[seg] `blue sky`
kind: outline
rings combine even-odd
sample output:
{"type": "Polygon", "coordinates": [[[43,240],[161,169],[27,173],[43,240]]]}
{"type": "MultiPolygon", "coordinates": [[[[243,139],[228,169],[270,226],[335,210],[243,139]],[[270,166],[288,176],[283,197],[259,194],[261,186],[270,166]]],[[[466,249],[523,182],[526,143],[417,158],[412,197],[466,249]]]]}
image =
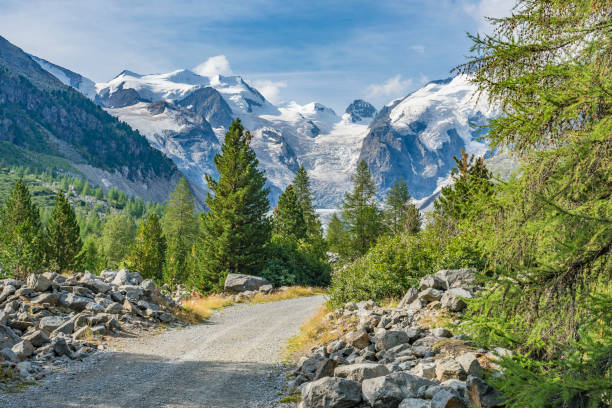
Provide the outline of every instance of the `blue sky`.
{"type": "Polygon", "coordinates": [[[487,30],[484,16],[500,16],[509,12],[511,0],[462,0],[314,1],[226,0],[222,1],[194,0],[169,1],[155,0],[144,1],[0,0],[0,34],[26,51],[78,72],[97,82],[107,81],[124,69],[142,73],[159,73],[181,68],[212,70],[241,75],[263,92],[265,96],[276,103],[294,100],[302,104],[316,100],[341,112],[353,99],[362,98],[373,103],[377,108],[417,88],[428,80],[448,77],[450,69],[464,60],[470,45],[465,33],[487,30]]]}

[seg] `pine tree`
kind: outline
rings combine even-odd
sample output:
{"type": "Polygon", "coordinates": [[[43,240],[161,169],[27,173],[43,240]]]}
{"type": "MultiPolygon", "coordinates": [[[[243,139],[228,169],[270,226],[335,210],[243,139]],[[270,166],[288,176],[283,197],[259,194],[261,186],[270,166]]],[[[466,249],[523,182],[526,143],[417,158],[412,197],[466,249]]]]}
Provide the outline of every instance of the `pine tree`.
{"type": "Polygon", "coordinates": [[[316,212],[313,205],[313,196],[310,185],[310,181],[307,173],[303,166],[300,166],[295,176],[292,184],[299,203],[301,207],[307,227],[308,235],[316,240],[321,240],[322,236],[322,225],[316,212]]]}
{"type": "Polygon", "coordinates": [[[74,270],[79,266],[79,260],[78,256],[82,248],[82,242],[80,236],[80,230],[74,210],[68,201],[63,191],[59,190],[56,196],[55,202],[47,228],[48,234],[47,248],[48,260],[50,266],[57,271],[74,270]]]}
{"type": "Polygon", "coordinates": [[[98,238],[94,238],[93,236],[88,236],[85,240],[83,247],[79,255],[79,259],[81,263],[83,269],[92,273],[97,273],[103,268],[104,264],[100,251],[97,244],[98,238]]]}
{"type": "Polygon", "coordinates": [[[44,234],[40,220],[39,212],[36,206],[32,203],[30,194],[28,189],[21,179],[15,185],[9,197],[1,208],[0,221],[0,258],[4,269],[12,273],[18,278],[23,278],[27,273],[40,271],[43,267],[45,259],[44,234]]]}
{"type": "Polygon", "coordinates": [[[326,241],[330,251],[343,255],[345,254],[347,243],[347,235],[344,229],[342,222],[335,212],[331,218],[328,227],[326,237],[326,241]]]}
{"type": "Polygon", "coordinates": [[[131,272],[138,272],[145,278],[153,279],[159,282],[163,277],[163,272],[166,256],[166,244],[165,239],[162,234],[162,229],[157,214],[152,214],[147,219],[142,221],[133,246],[126,260],[126,265],[131,272]]]}
{"type": "Polygon", "coordinates": [[[354,187],[352,193],[346,193],[342,206],[342,218],[349,235],[349,242],[348,253],[352,256],[359,256],[365,254],[370,247],[374,244],[383,231],[381,211],[379,210],[375,195],[377,191],[368,166],[366,162],[363,160],[359,162],[353,178],[354,187]]]}
{"type": "Polygon", "coordinates": [[[392,235],[396,235],[402,232],[413,234],[419,231],[420,227],[420,214],[417,208],[411,202],[411,198],[406,184],[402,177],[394,182],[394,184],[386,197],[385,204],[384,216],[386,227],[392,235]]]}
{"type": "Polygon", "coordinates": [[[106,221],[103,228],[101,244],[104,257],[108,266],[112,268],[118,267],[127,254],[136,234],[136,228],[133,220],[127,214],[119,213],[107,215],[106,221]]]}
{"type": "Polygon", "coordinates": [[[302,208],[299,202],[293,185],[289,185],[279,198],[278,204],[274,211],[273,220],[273,227],[274,233],[280,235],[285,238],[293,240],[305,239],[307,235],[307,226],[302,208]]]}
{"type": "Polygon", "coordinates": [[[221,289],[227,273],[241,273],[254,274],[258,272],[265,258],[265,246],[270,238],[270,223],[266,216],[269,209],[268,190],[265,186],[266,180],[263,173],[257,168],[258,162],[255,153],[250,145],[251,134],[244,129],[239,119],[235,119],[226,135],[221,153],[216,155],[214,161],[219,174],[218,182],[209,176],[206,177],[209,188],[214,195],[209,194],[206,201],[210,212],[201,214],[201,233],[197,249],[197,266],[194,279],[200,282],[201,289],[207,291],[221,289]]]}
{"type": "Polygon", "coordinates": [[[186,282],[189,272],[189,262],[191,250],[198,233],[198,224],[197,217],[195,213],[195,200],[187,181],[183,176],[177,184],[169,202],[168,202],[166,211],[162,220],[163,233],[165,237],[167,246],[166,255],[165,281],[170,284],[186,282]]]}

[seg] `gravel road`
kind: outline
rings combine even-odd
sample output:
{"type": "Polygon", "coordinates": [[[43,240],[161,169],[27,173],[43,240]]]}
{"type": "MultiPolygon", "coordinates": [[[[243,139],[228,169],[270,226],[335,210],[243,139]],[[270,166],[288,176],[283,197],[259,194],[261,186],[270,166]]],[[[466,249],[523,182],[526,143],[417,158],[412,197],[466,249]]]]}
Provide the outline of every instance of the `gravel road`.
{"type": "Polygon", "coordinates": [[[20,393],[0,396],[0,407],[21,408],[97,407],[102,408],[207,407],[274,407],[286,405],[278,403],[283,385],[284,371],[279,363],[284,344],[317,309],[326,300],[321,295],[263,304],[234,306],[215,313],[207,323],[143,338],[121,339],[116,343],[117,352],[98,353],[84,361],[70,364],[66,373],[57,373],[50,376],[40,385],[30,387],[20,393]]]}

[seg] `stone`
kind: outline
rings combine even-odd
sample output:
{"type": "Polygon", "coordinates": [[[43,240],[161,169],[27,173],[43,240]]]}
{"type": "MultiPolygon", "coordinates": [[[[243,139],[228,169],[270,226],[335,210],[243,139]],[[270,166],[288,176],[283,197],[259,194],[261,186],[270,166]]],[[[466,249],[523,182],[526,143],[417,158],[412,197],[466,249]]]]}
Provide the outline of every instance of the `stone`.
{"type": "Polygon", "coordinates": [[[435,276],[439,278],[443,281],[445,285],[444,289],[448,289],[465,286],[469,286],[474,284],[475,278],[476,270],[472,268],[463,268],[465,269],[445,270],[441,270],[435,273],[435,276]]]}
{"type": "Polygon", "coordinates": [[[49,334],[65,323],[65,321],[62,317],[56,316],[48,316],[42,318],[39,323],[39,328],[45,332],[45,333],[49,334]]]}
{"type": "Polygon", "coordinates": [[[371,300],[364,300],[366,301],[361,301],[357,303],[357,306],[359,310],[364,310],[369,311],[374,309],[375,305],[375,303],[371,300]]]}
{"type": "Polygon", "coordinates": [[[334,371],[334,376],[356,381],[360,383],[367,379],[383,376],[389,374],[389,370],[384,364],[366,363],[346,365],[337,367],[334,371]]]}
{"type": "Polygon", "coordinates": [[[417,312],[426,306],[426,302],[421,298],[417,298],[417,299],[413,301],[409,306],[408,304],[407,311],[411,314],[413,314],[417,312]]]}
{"type": "Polygon", "coordinates": [[[23,296],[27,297],[33,293],[35,291],[31,288],[27,287],[22,287],[18,289],[17,289],[14,294],[17,296],[23,296]]]}
{"type": "Polygon", "coordinates": [[[456,357],[456,360],[462,367],[467,374],[467,375],[471,375],[479,377],[482,375],[481,367],[476,355],[475,353],[469,352],[459,355],[461,356],[456,357]]]}
{"type": "Polygon", "coordinates": [[[466,308],[467,304],[459,297],[453,295],[453,294],[447,292],[443,294],[443,295],[440,301],[443,307],[453,312],[459,312],[466,308]]]}
{"type": "Polygon", "coordinates": [[[306,384],[302,390],[301,396],[302,400],[301,407],[306,408],[349,408],[357,406],[361,401],[361,387],[359,383],[342,378],[332,377],[326,377],[306,384]]]}
{"type": "Polygon", "coordinates": [[[48,279],[48,277],[43,274],[31,274],[27,277],[26,284],[27,286],[38,292],[44,292],[51,287],[52,283],[52,279],[48,279]]]}
{"type": "Polygon", "coordinates": [[[461,400],[455,393],[450,391],[446,389],[441,389],[435,393],[431,401],[431,408],[466,408],[465,404],[461,400]]]}
{"type": "Polygon", "coordinates": [[[27,340],[23,340],[18,343],[14,345],[11,349],[19,360],[23,360],[30,356],[34,353],[35,349],[31,342],[27,340]]]}
{"type": "Polygon", "coordinates": [[[37,330],[23,337],[24,340],[29,340],[34,347],[39,347],[45,344],[50,342],[49,338],[45,332],[41,330],[37,330]]]}
{"type": "Polygon", "coordinates": [[[58,337],[54,339],[53,338],[52,345],[53,350],[57,356],[61,356],[66,355],[72,358],[72,351],[66,341],[63,337],[58,337]]]}
{"type": "Polygon", "coordinates": [[[98,277],[88,272],[87,271],[79,281],[80,284],[93,291],[97,293],[105,293],[110,290],[111,286],[98,277]]]}
{"type": "Polygon", "coordinates": [[[90,311],[95,313],[102,312],[105,310],[104,306],[101,305],[95,302],[91,302],[86,305],[85,310],[90,311]]]}
{"type": "Polygon", "coordinates": [[[418,295],[418,290],[414,288],[410,288],[403,297],[398,305],[398,308],[404,308],[411,304],[413,301],[417,299],[418,295]]]}
{"type": "Polygon", "coordinates": [[[436,362],[419,362],[415,367],[411,369],[411,373],[418,376],[429,379],[436,379],[436,371],[435,373],[436,366],[436,362]]]}
{"type": "Polygon", "coordinates": [[[119,286],[125,285],[129,285],[131,283],[129,270],[125,269],[121,269],[116,273],[114,279],[113,277],[112,283],[119,286]]]}
{"type": "Polygon", "coordinates": [[[443,291],[437,289],[431,288],[427,288],[419,293],[419,298],[422,299],[427,302],[439,301],[443,295],[443,291]]]}
{"type": "Polygon", "coordinates": [[[48,304],[51,306],[56,306],[60,304],[60,294],[56,293],[42,293],[36,297],[31,300],[32,303],[39,305],[48,304]]]}
{"type": "Polygon", "coordinates": [[[408,398],[403,400],[400,404],[398,408],[430,408],[430,401],[416,398],[408,398]]]}
{"type": "Polygon", "coordinates": [[[441,290],[447,290],[446,284],[443,279],[437,276],[433,275],[427,275],[420,279],[419,285],[419,289],[422,291],[426,289],[431,288],[441,290]]]}
{"type": "Polygon", "coordinates": [[[349,332],[345,337],[347,343],[353,347],[357,349],[362,349],[368,347],[370,344],[370,337],[366,330],[361,329],[355,331],[349,332]]]}
{"type": "Polygon", "coordinates": [[[123,309],[123,307],[120,303],[114,302],[111,303],[111,304],[107,306],[104,310],[106,313],[117,314],[121,313],[123,309]]]}
{"type": "Polygon", "coordinates": [[[13,332],[13,330],[9,327],[4,325],[0,325],[0,349],[11,348],[16,344],[22,340],[13,332]]]}
{"type": "Polygon", "coordinates": [[[250,275],[230,273],[227,277],[224,284],[224,291],[231,293],[238,293],[243,292],[248,290],[253,291],[257,291],[261,287],[265,285],[269,285],[270,283],[266,278],[260,277],[250,275]]]}
{"type": "Polygon", "coordinates": [[[144,317],[143,314],[137,306],[136,306],[127,299],[126,299],[123,304],[123,308],[126,312],[135,314],[139,316],[144,317]]]}
{"type": "Polygon", "coordinates": [[[87,326],[83,327],[82,327],[74,332],[72,335],[73,339],[77,340],[84,339],[88,337],[92,334],[91,328],[87,326]]]}
{"type": "Polygon", "coordinates": [[[399,371],[380,377],[364,380],[362,384],[362,392],[365,400],[374,408],[396,408],[404,399],[417,397],[419,388],[435,384],[429,380],[399,371]]]}
{"type": "Polygon", "coordinates": [[[68,335],[72,334],[74,330],[74,323],[76,316],[72,318],[65,322],[54,330],[51,334],[51,336],[55,336],[61,333],[68,335]]]}
{"type": "Polygon", "coordinates": [[[9,319],[8,313],[4,312],[5,311],[0,311],[0,325],[6,325],[8,321],[8,317],[9,319]]]}
{"type": "Polygon", "coordinates": [[[119,303],[123,303],[124,301],[124,296],[119,292],[111,291],[110,294],[111,299],[116,302],[119,303]]]}
{"type": "Polygon", "coordinates": [[[467,395],[472,405],[479,408],[492,408],[500,405],[503,401],[503,397],[501,393],[483,380],[475,376],[468,376],[466,383],[467,395]]]}
{"type": "Polygon", "coordinates": [[[439,381],[445,381],[451,379],[465,380],[467,376],[466,373],[462,367],[456,360],[451,357],[447,357],[437,361],[436,368],[436,376],[439,381]]]}
{"type": "Polygon", "coordinates": [[[10,285],[6,286],[5,285],[3,289],[0,293],[0,303],[3,302],[16,291],[16,288],[14,286],[10,285]]]}
{"type": "Polygon", "coordinates": [[[259,291],[265,294],[268,294],[272,292],[274,288],[273,287],[271,284],[265,284],[267,285],[262,285],[259,289],[259,291]]]}
{"type": "Polygon", "coordinates": [[[431,332],[434,336],[444,338],[448,338],[452,337],[452,333],[448,330],[444,328],[435,328],[431,330],[431,332]]]}
{"type": "Polygon", "coordinates": [[[376,333],[374,341],[375,343],[375,347],[377,351],[388,350],[400,344],[409,343],[410,339],[405,331],[401,330],[391,329],[393,330],[381,330],[376,333]]]}
{"type": "Polygon", "coordinates": [[[123,286],[119,286],[119,290],[126,295],[125,296],[125,297],[132,301],[136,301],[141,297],[144,295],[144,291],[140,286],[134,285],[121,285],[123,286]]]}
{"type": "Polygon", "coordinates": [[[319,366],[326,358],[322,354],[316,353],[309,357],[299,361],[301,362],[298,365],[298,370],[308,378],[313,378],[319,366]]]}
{"type": "Polygon", "coordinates": [[[70,293],[60,295],[59,301],[60,305],[64,306],[79,312],[85,310],[88,304],[93,301],[89,298],[75,295],[70,293]]]}
{"type": "Polygon", "coordinates": [[[101,277],[106,281],[112,281],[115,277],[117,275],[117,271],[103,270],[100,274],[101,277]]]}
{"type": "Polygon", "coordinates": [[[141,282],[140,287],[146,292],[151,293],[157,290],[157,287],[153,280],[149,279],[146,279],[141,282]]]}
{"type": "Polygon", "coordinates": [[[109,329],[120,330],[122,329],[121,325],[117,319],[113,318],[112,318],[108,320],[107,325],[109,329]]]}
{"type": "Polygon", "coordinates": [[[143,277],[138,272],[134,272],[129,274],[130,280],[133,285],[140,285],[143,281],[143,277]]]}
{"type": "Polygon", "coordinates": [[[354,311],[358,310],[358,307],[356,303],[354,302],[349,302],[345,304],[344,309],[350,311],[354,311]]]}
{"type": "Polygon", "coordinates": [[[328,358],[320,362],[314,375],[312,380],[317,380],[321,378],[333,376],[334,371],[338,364],[336,360],[328,358]]]}
{"type": "Polygon", "coordinates": [[[19,359],[17,359],[17,355],[10,349],[12,348],[3,348],[1,349],[0,350],[0,362],[5,361],[10,361],[15,362],[19,359]]]}

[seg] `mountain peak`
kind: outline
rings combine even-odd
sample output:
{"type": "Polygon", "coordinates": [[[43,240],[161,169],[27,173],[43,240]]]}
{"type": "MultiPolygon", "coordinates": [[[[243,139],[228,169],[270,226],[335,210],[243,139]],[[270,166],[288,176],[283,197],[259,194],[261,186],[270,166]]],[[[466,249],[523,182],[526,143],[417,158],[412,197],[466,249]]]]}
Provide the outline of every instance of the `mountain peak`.
{"type": "Polygon", "coordinates": [[[345,113],[349,114],[352,122],[354,123],[359,122],[365,119],[370,119],[374,117],[376,113],[376,110],[374,106],[368,102],[360,99],[356,99],[346,109],[345,113]]]}

